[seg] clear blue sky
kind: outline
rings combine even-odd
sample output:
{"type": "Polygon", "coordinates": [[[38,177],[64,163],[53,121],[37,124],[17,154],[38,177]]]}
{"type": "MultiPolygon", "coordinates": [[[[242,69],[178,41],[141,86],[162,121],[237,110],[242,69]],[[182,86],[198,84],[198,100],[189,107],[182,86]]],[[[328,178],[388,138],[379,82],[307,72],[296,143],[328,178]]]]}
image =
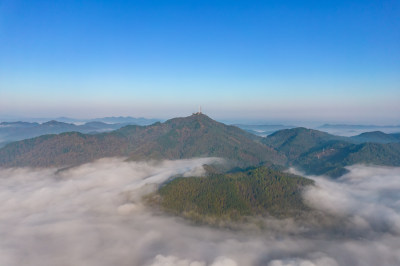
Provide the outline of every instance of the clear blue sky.
{"type": "Polygon", "coordinates": [[[350,1],[283,1],[233,1],[191,1],[154,1],[150,0],[136,1],[39,1],[0,0],[0,116],[91,117],[125,115],[165,118],[188,115],[202,105],[205,112],[218,119],[232,118],[271,121],[313,121],[400,124],[400,1],[350,1]]]}

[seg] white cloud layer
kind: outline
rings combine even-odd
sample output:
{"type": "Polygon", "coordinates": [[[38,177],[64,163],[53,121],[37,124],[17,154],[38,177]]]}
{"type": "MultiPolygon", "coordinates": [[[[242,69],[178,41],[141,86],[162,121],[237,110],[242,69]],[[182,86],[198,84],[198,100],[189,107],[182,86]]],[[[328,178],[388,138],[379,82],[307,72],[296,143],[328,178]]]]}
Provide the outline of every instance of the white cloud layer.
{"type": "Polygon", "coordinates": [[[329,213],[341,219],[343,227],[353,231],[358,230],[364,235],[368,232],[388,232],[396,234],[400,234],[400,168],[370,167],[357,165],[348,168],[351,172],[345,175],[338,180],[334,181],[320,177],[312,177],[317,181],[317,186],[311,187],[305,191],[304,196],[305,201],[313,208],[329,213]]]}
{"type": "Polygon", "coordinates": [[[141,196],[153,190],[157,185],[176,175],[201,175],[202,164],[216,162],[215,158],[142,163],[124,162],[120,159],[106,159],[62,171],[55,169],[0,169],[0,265],[53,265],[97,266],[116,265],[186,265],[190,266],[267,265],[271,266],[286,265],[329,265],[400,265],[400,228],[400,168],[384,168],[356,166],[350,168],[350,173],[335,182],[319,177],[313,177],[318,186],[306,190],[304,196],[308,204],[322,213],[335,218],[335,225],[325,227],[300,224],[292,220],[266,220],[264,230],[249,225],[240,230],[232,230],[195,226],[179,218],[169,216],[142,205],[141,196]]]}

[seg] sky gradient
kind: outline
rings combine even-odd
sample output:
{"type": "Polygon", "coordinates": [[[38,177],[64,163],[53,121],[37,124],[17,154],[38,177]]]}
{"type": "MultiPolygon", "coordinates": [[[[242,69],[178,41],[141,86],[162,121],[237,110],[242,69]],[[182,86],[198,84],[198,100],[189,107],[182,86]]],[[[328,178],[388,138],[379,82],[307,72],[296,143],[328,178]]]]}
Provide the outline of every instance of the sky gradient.
{"type": "Polygon", "coordinates": [[[400,124],[400,1],[393,1],[151,1],[32,1],[4,0],[0,3],[0,118],[8,116],[50,117],[65,116],[84,118],[119,115],[165,118],[188,115],[202,105],[204,112],[217,119],[234,119],[271,122],[280,121],[309,121],[388,124],[400,124]]]}

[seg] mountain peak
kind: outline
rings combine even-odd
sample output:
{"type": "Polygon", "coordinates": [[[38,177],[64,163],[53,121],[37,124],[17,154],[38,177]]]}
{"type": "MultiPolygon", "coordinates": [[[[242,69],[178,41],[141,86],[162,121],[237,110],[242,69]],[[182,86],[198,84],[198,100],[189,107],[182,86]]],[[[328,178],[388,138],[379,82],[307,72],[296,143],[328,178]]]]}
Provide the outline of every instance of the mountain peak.
{"type": "Polygon", "coordinates": [[[216,121],[214,120],[208,116],[200,112],[196,112],[198,113],[193,113],[192,115],[187,117],[187,118],[191,118],[199,120],[207,120],[216,121]]]}
{"type": "Polygon", "coordinates": [[[167,124],[181,124],[192,123],[197,122],[202,124],[206,123],[207,124],[218,124],[220,123],[216,121],[206,115],[202,113],[198,112],[199,113],[193,113],[192,115],[185,117],[173,118],[164,122],[167,124]]]}
{"type": "Polygon", "coordinates": [[[147,127],[135,126],[125,127],[113,132],[96,135],[74,134],[49,135],[11,144],[0,150],[0,165],[15,166],[62,166],[79,164],[103,157],[125,156],[132,160],[157,159],[178,159],[202,157],[218,157],[225,158],[241,167],[259,164],[265,162],[284,163],[286,159],[271,148],[259,142],[256,137],[236,127],[218,122],[199,112],[186,117],[174,118],[162,123],[157,123],[147,127]],[[17,148],[22,152],[16,152],[17,148]]]}

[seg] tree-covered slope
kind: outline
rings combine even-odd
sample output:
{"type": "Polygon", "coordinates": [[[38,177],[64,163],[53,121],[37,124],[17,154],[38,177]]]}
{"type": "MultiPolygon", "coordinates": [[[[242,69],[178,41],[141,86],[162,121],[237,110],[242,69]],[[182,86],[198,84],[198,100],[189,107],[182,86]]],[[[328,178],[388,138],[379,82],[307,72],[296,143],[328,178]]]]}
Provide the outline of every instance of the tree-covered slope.
{"type": "Polygon", "coordinates": [[[321,175],[322,174],[337,178],[347,172],[344,167],[356,164],[378,165],[387,166],[400,166],[400,143],[381,144],[377,143],[371,143],[353,144],[341,142],[327,144],[319,148],[310,150],[309,152],[303,154],[298,158],[292,162],[292,164],[307,174],[321,175]]]}
{"type": "Polygon", "coordinates": [[[400,143],[384,143],[396,139],[397,134],[387,134],[379,132],[373,132],[367,133],[354,137],[342,137],[315,130],[302,128],[280,130],[266,138],[262,141],[288,157],[288,162],[287,166],[293,166],[307,174],[320,175],[327,175],[333,177],[338,177],[347,172],[344,167],[354,164],[366,164],[390,166],[400,166],[400,143]],[[364,143],[362,140],[369,141],[364,143]]]}
{"type": "Polygon", "coordinates": [[[301,154],[306,152],[313,148],[317,147],[331,141],[344,140],[345,138],[338,136],[333,135],[323,132],[316,130],[299,127],[299,128],[281,130],[274,133],[268,136],[263,139],[263,143],[268,145],[285,154],[290,161],[300,156],[301,154]]]}
{"type": "Polygon", "coordinates": [[[148,126],[127,126],[112,132],[93,135],[74,132],[55,135],[48,135],[12,143],[0,149],[0,166],[31,166],[40,167],[76,165],[104,157],[117,156],[123,156],[128,157],[132,160],[161,159],[177,159],[210,156],[215,156],[229,159],[240,166],[246,166],[255,165],[267,161],[283,164],[285,160],[285,156],[279,154],[272,148],[261,143],[259,138],[233,126],[228,126],[217,122],[202,114],[195,114],[189,117],[172,119],[162,123],[158,123],[148,126]]]}
{"type": "Polygon", "coordinates": [[[227,158],[235,162],[236,165],[245,166],[255,165],[267,161],[282,164],[286,162],[285,156],[280,155],[272,148],[261,143],[261,138],[246,132],[234,126],[230,126],[217,122],[202,114],[197,114],[184,118],[177,118],[166,121],[161,127],[164,133],[152,141],[139,146],[135,151],[131,158],[133,159],[142,158],[166,158],[171,159],[200,157],[209,156],[227,158]]]}
{"type": "Polygon", "coordinates": [[[196,177],[182,178],[176,178],[159,189],[159,194],[158,203],[166,210],[181,215],[188,218],[200,221],[215,221],[229,219],[237,219],[244,216],[255,215],[263,215],[274,216],[280,218],[299,215],[309,209],[302,203],[301,192],[306,185],[312,185],[314,181],[298,176],[284,173],[270,169],[266,167],[258,167],[246,171],[227,174],[213,174],[209,176],[200,178],[196,177]]]}

